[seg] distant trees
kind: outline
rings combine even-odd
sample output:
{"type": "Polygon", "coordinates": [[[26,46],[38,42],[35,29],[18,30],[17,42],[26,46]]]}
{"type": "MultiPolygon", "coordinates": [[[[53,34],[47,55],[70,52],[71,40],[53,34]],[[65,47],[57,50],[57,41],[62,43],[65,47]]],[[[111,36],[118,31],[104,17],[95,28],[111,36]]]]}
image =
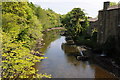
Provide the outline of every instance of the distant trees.
{"type": "Polygon", "coordinates": [[[86,16],[85,15],[85,14],[81,8],[73,8],[75,9],[71,9],[73,10],[67,13],[67,14],[62,16],[61,20],[61,24],[62,22],[63,26],[66,26],[64,27],[68,30],[68,34],[69,32],[72,37],[76,37],[80,35],[80,34],[84,34],[85,33],[88,26],[88,21],[86,16]]]}
{"type": "Polygon", "coordinates": [[[110,2],[110,6],[114,6],[119,4],[115,2],[110,2]]]}
{"type": "Polygon", "coordinates": [[[44,10],[46,9],[42,9],[39,5],[38,7],[34,5],[31,3],[29,5],[34,11],[35,16],[36,15],[40,22],[41,25],[42,23],[42,26],[43,30],[54,27],[59,26],[60,22],[59,19],[61,15],[56,13],[52,10],[48,8],[49,9],[44,10]]]}

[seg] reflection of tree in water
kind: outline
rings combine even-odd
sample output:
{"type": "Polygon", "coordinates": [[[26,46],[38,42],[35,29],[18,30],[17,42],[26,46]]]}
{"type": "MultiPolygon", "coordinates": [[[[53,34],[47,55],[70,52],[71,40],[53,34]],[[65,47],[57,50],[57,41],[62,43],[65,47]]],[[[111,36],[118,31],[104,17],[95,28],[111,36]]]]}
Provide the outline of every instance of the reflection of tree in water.
{"type": "Polygon", "coordinates": [[[45,44],[41,50],[44,52],[50,44],[50,43],[60,37],[59,34],[59,32],[57,31],[52,31],[45,33],[43,37],[43,43],[45,43],[45,44]]]}
{"type": "Polygon", "coordinates": [[[66,56],[66,58],[68,62],[69,63],[70,63],[75,66],[79,66],[80,64],[80,62],[76,60],[76,57],[75,57],[78,53],[79,55],[79,51],[78,51],[76,46],[74,45],[69,45],[66,43],[62,43],[61,47],[64,52],[66,56]]]}
{"type": "MultiPolygon", "coordinates": [[[[62,43],[61,47],[64,52],[66,56],[66,58],[68,62],[69,63],[70,63],[75,66],[78,67],[76,66],[80,67],[80,66],[85,69],[87,69],[85,68],[89,65],[90,67],[90,65],[89,61],[78,61],[76,58],[76,56],[80,55],[80,50],[78,50],[78,46],[74,45],[70,45],[66,43],[62,43]]],[[[82,48],[81,49],[82,51],[82,48]]],[[[83,48],[83,50],[84,50],[84,49],[83,48]]]]}
{"type": "Polygon", "coordinates": [[[79,66],[80,64],[80,62],[76,60],[75,56],[66,55],[66,58],[68,62],[69,63],[75,66],[79,66]]]}
{"type": "MultiPolygon", "coordinates": [[[[54,31],[45,32],[43,36],[43,40],[42,43],[44,44],[42,48],[41,49],[41,45],[37,44],[36,49],[38,51],[40,51],[45,52],[45,51],[52,41],[53,41],[60,37],[59,35],[59,33],[60,35],[59,30],[52,30],[54,31]]],[[[39,41],[39,40],[38,39],[38,41],[39,41]]]]}
{"type": "Polygon", "coordinates": [[[62,43],[61,47],[62,49],[65,53],[65,54],[70,55],[72,55],[79,54],[79,50],[78,50],[76,45],[70,45],[66,43],[62,43]]]}
{"type": "Polygon", "coordinates": [[[69,63],[77,68],[78,66],[78,68],[82,67],[82,69],[86,70],[86,68],[90,67],[92,70],[92,67],[89,62],[90,61],[78,61],[75,56],[71,55],[67,55],[66,53],[66,58],[68,63],[69,63]]]}

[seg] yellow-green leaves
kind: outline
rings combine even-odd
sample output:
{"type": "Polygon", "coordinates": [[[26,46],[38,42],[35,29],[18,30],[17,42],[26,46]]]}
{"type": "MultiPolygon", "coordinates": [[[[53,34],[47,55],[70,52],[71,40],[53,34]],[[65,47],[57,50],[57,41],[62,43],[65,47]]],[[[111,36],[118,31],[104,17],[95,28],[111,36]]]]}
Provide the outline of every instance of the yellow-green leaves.
{"type": "MultiPolygon", "coordinates": [[[[36,39],[42,37],[42,32],[41,34],[42,29],[42,25],[38,22],[40,22],[31,7],[29,7],[29,3],[25,2],[3,2],[2,9],[2,19],[3,23],[2,25],[2,29],[0,32],[2,35],[2,55],[2,64],[3,62],[2,69],[3,70],[2,72],[3,78],[15,78],[13,79],[22,78],[28,78],[32,77],[33,79],[33,75],[38,78],[42,78],[42,76],[49,77],[49,75],[45,74],[44,75],[35,73],[38,71],[32,66],[34,66],[36,62],[40,62],[41,59],[47,59],[44,57],[39,57],[30,53],[32,49],[36,42],[36,39]]],[[[38,51],[37,53],[39,54],[38,51]]]]}

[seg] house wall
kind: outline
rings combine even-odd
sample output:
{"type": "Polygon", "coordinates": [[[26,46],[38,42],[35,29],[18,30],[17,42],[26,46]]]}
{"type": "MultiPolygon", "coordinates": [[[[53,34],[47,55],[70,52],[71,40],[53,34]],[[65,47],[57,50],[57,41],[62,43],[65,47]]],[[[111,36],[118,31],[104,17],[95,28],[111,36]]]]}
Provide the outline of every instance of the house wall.
{"type": "MultiPolygon", "coordinates": [[[[110,36],[112,36],[117,40],[120,35],[120,8],[107,10],[108,5],[108,3],[106,4],[107,6],[103,8],[106,8],[104,9],[100,11],[99,11],[97,24],[98,34],[97,38],[97,42],[101,44],[104,44],[110,36]]],[[[103,4],[105,5],[105,3],[103,4]]]]}

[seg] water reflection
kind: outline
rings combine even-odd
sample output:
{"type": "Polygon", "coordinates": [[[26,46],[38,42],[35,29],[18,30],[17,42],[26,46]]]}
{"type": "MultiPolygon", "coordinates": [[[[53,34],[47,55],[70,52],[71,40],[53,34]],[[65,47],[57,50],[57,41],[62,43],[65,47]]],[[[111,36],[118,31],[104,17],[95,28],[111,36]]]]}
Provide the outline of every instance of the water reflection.
{"type": "Polygon", "coordinates": [[[75,56],[80,55],[84,55],[79,52],[82,52],[83,54],[83,50],[85,53],[86,49],[82,46],[78,46],[74,44],[70,43],[71,42],[73,41],[69,40],[65,43],[62,43],[61,47],[65,54],[68,55],[74,55],[75,56]],[[69,43],[68,44],[68,42],[69,42],[69,43]]]}
{"type": "Polygon", "coordinates": [[[49,58],[45,60],[44,59],[41,63],[37,63],[36,66],[36,67],[39,71],[39,73],[46,73],[50,74],[55,78],[105,78],[106,76],[111,77],[115,77],[104,70],[99,67],[92,64],[91,65],[89,61],[81,62],[83,61],[77,61],[75,57],[71,55],[67,55],[70,53],[77,53],[80,51],[78,50],[77,50],[75,46],[69,46],[64,43],[66,43],[65,38],[64,36],[57,38],[56,40],[51,42],[47,47],[44,52],[45,52],[45,56],[49,58]]]}
{"type": "MultiPolygon", "coordinates": [[[[35,49],[34,49],[35,51],[43,52],[43,53],[47,50],[47,48],[50,48],[49,44],[50,45],[50,43],[57,39],[61,36],[59,35],[60,34],[59,31],[55,31],[53,30],[54,31],[46,32],[46,33],[45,32],[42,38],[43,38],[43,41],[42,42],[45,45],[42,48],[41,45],[39,44],[39,41],[41,41],[41,40],[39,40],[39,39],[37,40],[38,44],[36,45],[35,49]],[[49,46],[49,47],[48,47],[49,46]]],[[[40,43],[41,43],[41,42],[40,43]]]]}
{"type": "Polygon", "coordinates": [[[70,45],[66,43],[62,43],[61,47],[65,54],[70,55],[74,54],[72,55],[79,54],[80,51],[78,49],[76,45],[70,45]]]}

